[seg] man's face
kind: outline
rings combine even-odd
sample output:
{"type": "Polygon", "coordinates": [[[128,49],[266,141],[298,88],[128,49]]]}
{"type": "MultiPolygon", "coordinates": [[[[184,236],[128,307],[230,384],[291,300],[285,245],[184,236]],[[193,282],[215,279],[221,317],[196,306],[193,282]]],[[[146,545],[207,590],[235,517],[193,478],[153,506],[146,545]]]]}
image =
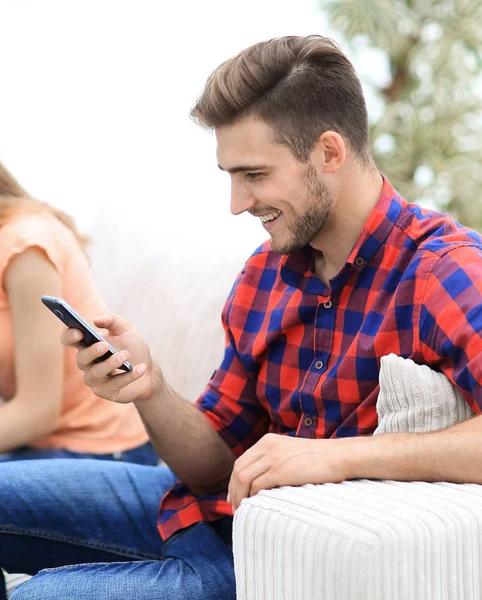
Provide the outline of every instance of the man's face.
{"type": "Polygon", "coordinates": [[[216,129],[218,163],[220,168],[231,173],[231,212],[236,215],[246,211],[258,218],[270,235],[273,250],[280,254],[288,254],[318,240],[331,225],[335,201],[331,188],[324,182],[311,159],[306,163],[300,163],[286,146],[275,143],[273,129],[260,119],[251,117],[232,125],[216,129]]]}

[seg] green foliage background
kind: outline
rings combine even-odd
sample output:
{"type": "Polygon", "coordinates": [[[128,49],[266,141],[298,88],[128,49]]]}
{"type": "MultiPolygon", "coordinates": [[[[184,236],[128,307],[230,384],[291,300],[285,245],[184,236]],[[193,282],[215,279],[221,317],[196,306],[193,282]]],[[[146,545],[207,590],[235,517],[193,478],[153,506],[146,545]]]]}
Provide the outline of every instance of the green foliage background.
{"type": "Polygon", "coordinates": [[[327,14],[332,28],[340,32],[355,54],[360,44],[386,52],[391,79],[388,84],[375,90],[383,104],[382,115],[370,124],[375,160],[380,170],[386,174],[398,190],[410,201],[429,202],[441,210],[452,214],[463,223],[482,231],[482,0],[322,0],[320,7],[327,14]]]}

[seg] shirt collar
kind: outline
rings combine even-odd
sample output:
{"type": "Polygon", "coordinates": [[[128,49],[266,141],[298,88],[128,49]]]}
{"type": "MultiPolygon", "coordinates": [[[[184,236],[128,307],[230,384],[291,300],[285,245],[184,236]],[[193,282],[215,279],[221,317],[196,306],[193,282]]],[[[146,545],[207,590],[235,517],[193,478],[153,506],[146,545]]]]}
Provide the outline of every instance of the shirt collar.
{"type": "Polygon", "coordinates": [[[371,260],[385,241],[392,230],[400,215],[404,202],[400,195],[396,192],[386,177],[382,174],[383,182],[383,186],[381,194],[377,203],[367,220],[360,235],[354,245],[347,259],[347,264],[362,267],[371,260]]]}
{"type": "MultiPolygon", "coordinates": [[[[400,216],[404,202],[400,195],[396,192],[386,177],[382,174],[383,182],[383,188],[376,205],[370,214],[362,230],[349,255],[345,267],[341,270],[352,269],[361,270],[374,256],[385,241],[400,216]]],[[[280,275],[283,281],[290,286],[298,288],[303,292],[326,296],[328,292],[327,286],[314,276],[314,262],[313,251],[310,245],[291,254],[283,256],[280,262],[280,275]]]]}

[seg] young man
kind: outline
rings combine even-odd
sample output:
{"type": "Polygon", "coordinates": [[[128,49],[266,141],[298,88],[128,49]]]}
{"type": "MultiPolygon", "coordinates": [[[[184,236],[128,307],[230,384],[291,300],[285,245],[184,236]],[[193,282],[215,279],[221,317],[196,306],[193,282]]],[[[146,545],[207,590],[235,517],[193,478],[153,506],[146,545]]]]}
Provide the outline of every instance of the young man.
{"type": "Polygon", "coordinates": [[[195,406],[179,397],[152,363],[148,348],[128,322],[114,314],[98,318],[95,325],[109,330],[111,343],[121,352],[102,363],[93,362],[107,350],[102,343],[83,349],[79,331],[65,331],[62,343],[79,348],[77,361],[94,393],[111,401],[135,404],[157,449],[171,470],[119,464],[74,461],[0,466],[0,564],[8,570],[36,572],[47,567],[65,567],[40,572],[14,594],[14,600],[115,598],[124,599],[235,598],[235,588],[229,536],[230,516],[243,499],[272,486],[332,482],[361,477],[482,483],[482,453],[475,451],[482,432],[481,416],[438,433],[370,436],[377,424],[376,407],[380,357],[393,352],[442,371],[459,389],[476,414],[481,413],[482,243],[478,234],[455,223],[451,218],[408,205],[377,170],[370,155],[366,107],[359,82],[349,61],[330,40],[316,36],[282,38],[255,45],[217,68],[192,113],[201,125],[215,129],[219,164],[232,180],[231,210],[235,214],[247,211],[259,219],[271,238],[249,258],[230,294],[223,312],[227,349],[222,363],[195,406]],[[136,366],[132,373],[118,374],[117,367],[127,359],[136,366]]]}

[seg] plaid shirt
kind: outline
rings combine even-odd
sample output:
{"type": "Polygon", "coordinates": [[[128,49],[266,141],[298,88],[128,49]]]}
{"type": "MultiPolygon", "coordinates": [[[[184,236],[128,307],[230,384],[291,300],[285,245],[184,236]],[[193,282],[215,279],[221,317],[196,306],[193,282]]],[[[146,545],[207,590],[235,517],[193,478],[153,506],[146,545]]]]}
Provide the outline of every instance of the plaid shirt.
{"type": "MultiPolygon", "coordinates": [[[[269,432],[314,439],[371,435],[377,425],[376,405],[380,359],[391,352],[443,372],[457,387],[475,412],[482,413],[482,277],[482,240],[476,232],[463,227],[447,216],[425,210],[402,199],[385,178],[382,194],[341,271],[326,285],[313,274],[314,262],[311,246],[284,257],[274,253],[267,241],[250,257],[232,289],[223,312],[226,346],[223,362],[199,399],[197,404],[237,457],[269,432]]],[[[197,498],[180,482],[162,499],[157,527],[164,540],[180,529],[201,520],[210,521],[232,513],[225,494],[197,498]]]]}

